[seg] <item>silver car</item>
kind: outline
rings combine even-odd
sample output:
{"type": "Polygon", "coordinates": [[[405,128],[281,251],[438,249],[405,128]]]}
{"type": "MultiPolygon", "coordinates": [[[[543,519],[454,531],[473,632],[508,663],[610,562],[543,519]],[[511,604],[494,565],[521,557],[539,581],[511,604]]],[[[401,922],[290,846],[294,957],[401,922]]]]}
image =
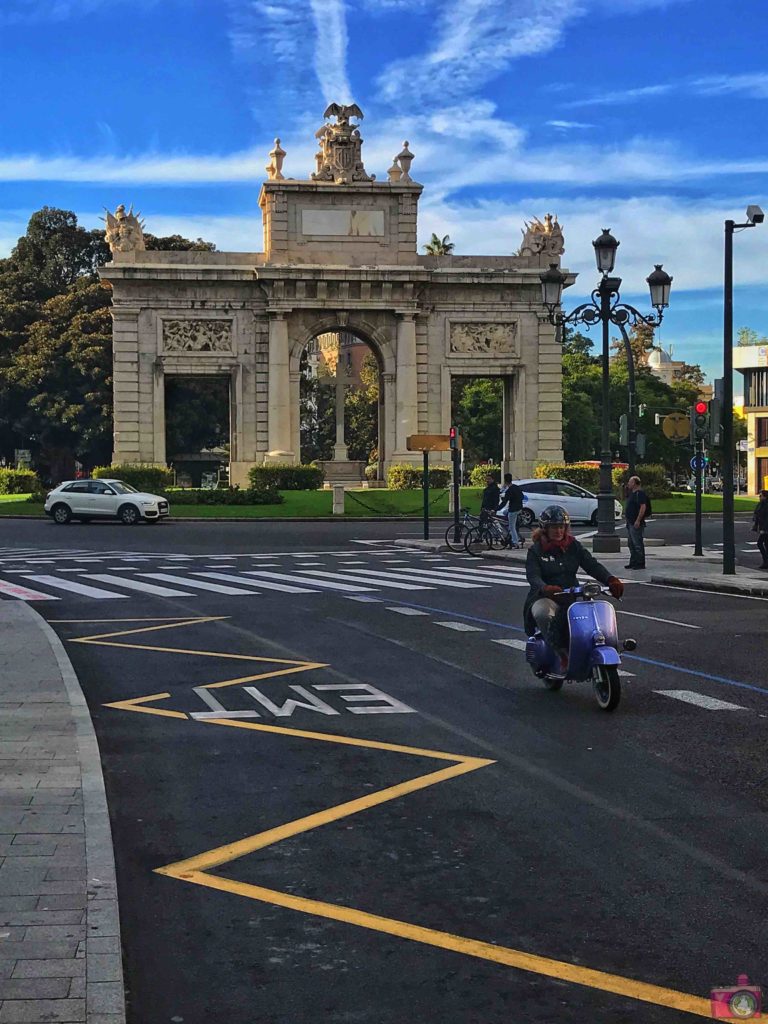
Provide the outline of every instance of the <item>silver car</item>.
{"type": "Polygon", "coordinates": [[[117,479],[87,479],[64,482],[48,493],[43,510],[56,524],[63,525],[76,518],[85,523],[97,518],[115,518],[126,525],[134,525],[142,519],[147,522],[158,522],[169,514],[169,503],[165,497],[138,491],[130,485],[117,479]]]}
{"type": "MultiPolygon", "coordinates": [[[[581,521],[597,526],[597,496],[580,486],[567,481],[537,478],[514,481],[523,489],[523,508],[519,515],[519,522],[528,528],[537,521],[540,514],[545,508],[553,504],[559,505],[566,509],[572,521],[576,522],[581,521]]],[[[623,509],[620,502],[614,501],[615,520],[621,520],[623,516],[623,509]]]]}

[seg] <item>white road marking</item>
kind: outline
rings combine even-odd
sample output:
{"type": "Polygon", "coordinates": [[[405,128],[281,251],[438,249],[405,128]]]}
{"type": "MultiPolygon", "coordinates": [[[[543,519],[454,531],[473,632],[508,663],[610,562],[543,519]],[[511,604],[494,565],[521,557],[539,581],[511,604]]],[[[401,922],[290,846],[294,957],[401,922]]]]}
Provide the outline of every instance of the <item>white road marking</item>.
{"type": "Polygon", "coordinates": [[[190,597],[194,595],[185,591],[159,586],[128,578],[106,574],[89,574],[84,578],[98,582],[109,583],[128,589],[158,596],[169,597],[177,596],[182,597],[190,597]]]}
{"type": "Polygon", "coordinates": [[[514,648],[525,652],[526,642],[527,641],[509,638],[503,639],[493,639],[492,642],[498,644],[514,648]]]}
{"type": "MultiPolygon", "coordinates": [[[[316,580],[314,585],[319,587],[346,592],[356,592],[361,593],[374,588],[355,585],[348,583],[340,583],[323,580],[316,580]]],[[[283,573],[265,572],[260,570],[246,572],[247,575],[252,575],[256,577],[263,577],[291,583],[308,583],[305,577],[283,573]]]]}
{"type": "Polygon", "coordinates": [[[699,629],[704,628],[701,626],[675,620],[671,620],[664,618],[637,613],[629,612],[622,609],[616,609],[618,614],[647,619],[668,624],[672,624],[686,628],[699,629]]]}
{"type": "Polygon", "coordinates": [[[191,580],[187,578],[182,578],[163,573],[145,573],[140,574],[146,578],[209,591],[231,595],[247,595],[249,596],[258,595],[258,591],[252,589],[250,590],[205,582],[201,580],[191,580]]]}
{"type": "Polygon", "coordinates": [[[683,690],[654,690],[655,693],[666,696],[711,710],[727,710],[731,711],[740,710],[747,710],[747,708],[691,691],[683,690]]]}
{"type": "Polygon", "coordinates": [[[358,602],[365,603],[380,603],[381,599],[367,596],[346,596],[345,599],[358,602]]]}
{"type": "Polygon", "coordinates": [[[482,628],[458,621],[436,621],[435,624],[442,627],[461,632],[485,632],[482,628]]]}
{"type": "Polygon", "coordinates": [[[428,613],[414,608],[406,607],[391,606],[386,609],[406,616],[428,616],[428,613]]]}
{"type": "Polygon", "coordinates": [[[59,598],[43,593],[12,583],[0,580],[0,593],[22,600],[28,601],[51,600],[59,600],[59,598]]]}
{"type": "Polygon", "coordinates": [[[524,580],[518,580],[505,576],[487,573],[481,570],[475,571],[471,570],[435,569],[431,570],[415,569],[392,571],[396,572],[405,571],[416,573],[430,579],[439,580],[460,580],[486,586],[497,585],[516,587],[526,587],[530,585],[524,580]]]}
{"type": "MultiPolygon", "coordinates": [[[[395,570],[388,572],[358,569],[356,572],[365,576],[371,576],[375,578],[372,582],[388,579],[397,581],[402,580],[409,580],[414,583],[421,584],[427,582],[424,577],[411,574],[406,570],[395,570]]],[[[474,589],[481,588],[482,584],[471,583],[450,579],[441,580],[443,586],[465,589],[474,589]]]]}
{"type": "MultiPolygon", "coordinates": [[[[343,581],[348,580],[363,583],[371,582],[364,576],[355,574],[354,572],[333,573],[325,571],[313,570],[305,570],[306,575],[325,577],[343,581]]],[[[378,581],[379,586],[410,591],[413,590],[431,590],[433,588],[422,583],[421,584],[387,581],[378,581]]]]}
{"type": "MultiPolygon", "coordinates": [[[[287,593],[317,593],[317,591],[308,589],[309,588],[277,583],[259,579],[257,584],[260,588],[287,593]]],[[[253,585],[253,581],[247,579],[240,575],[229,574],[221,572],[195,572],[192,575],[228,582],[238,583],[248,585],[253,585]]]]}
{"type": "Polygon", "coordinates": [[[718,598],[734,598],[764,602],[768,601],[768,597],[763,597],[746,594],[738,594],[722,591],[715,592],[691,587],[683,587],[670,584],[654,583],[647,581],[636,580],[630,581],[624,580],[625,584],[632,581],[638,585],[685,592],[691,592],[704,594],[710,598],[716,595],[718,598]]]}
{"type": "Polygon", "coordinates": [[[62,580],[56,577],[47,575],[28,575],[27,578],[35,582],[63,590],[97,599],[127,599],[127,595],[117,593],[81,584],[70,579],[62,580]]]}

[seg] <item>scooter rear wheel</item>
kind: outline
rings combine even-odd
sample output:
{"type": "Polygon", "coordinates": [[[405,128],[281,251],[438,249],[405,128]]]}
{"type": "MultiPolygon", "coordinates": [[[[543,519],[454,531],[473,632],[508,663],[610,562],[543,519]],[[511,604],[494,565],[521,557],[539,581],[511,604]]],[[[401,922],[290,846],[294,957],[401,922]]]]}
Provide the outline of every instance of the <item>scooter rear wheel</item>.
{"type": "Polygon", "coordinates": [[[595,697],[600,708],[606,711],[613,711],[619,704],[621,697],[621,685],[617,665],[602,665],[594,667],[593,682],[595,697]]]}

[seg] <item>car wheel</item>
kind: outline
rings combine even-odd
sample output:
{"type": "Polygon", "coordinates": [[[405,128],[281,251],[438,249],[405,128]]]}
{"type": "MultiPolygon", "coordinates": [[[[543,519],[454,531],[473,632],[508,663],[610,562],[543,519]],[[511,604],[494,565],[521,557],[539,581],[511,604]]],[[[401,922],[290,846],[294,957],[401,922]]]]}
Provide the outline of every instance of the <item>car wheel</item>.
{"type": "Polygon", "coordinates": [[[133,504],[127,504],[122,506],[118,512],[118,517],[123,525],[136,525],[140,518],[139,510],[133,504]]]}
{"type": "Polygon", "coordinates": [[[535,517],[533,512],[530,508],[525,508],[520,511],[518,518],[519,524],[524,527],[529,528],[535,523],[535,517]]]}
{"type": "Polygon", "coordinates": [[[590,519],[590,523],[593,527],[598,525],[598,510],[596,509],[592,514],[590,519]]]}
{"type": "Polygon", "coordinates": [[[51,511],[51,515],[54,522],[59,525],[64,525],[70,522],[72,515],[70,508],[66,504],[60,503],[55,505],[51,511]]]}

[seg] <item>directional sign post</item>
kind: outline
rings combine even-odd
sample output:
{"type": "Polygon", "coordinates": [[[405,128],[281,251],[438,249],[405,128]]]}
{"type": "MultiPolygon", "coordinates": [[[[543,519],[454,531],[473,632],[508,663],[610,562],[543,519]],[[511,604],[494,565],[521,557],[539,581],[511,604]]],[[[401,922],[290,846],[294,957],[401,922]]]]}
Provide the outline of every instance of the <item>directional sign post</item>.
{"type": "Polygon", "coordinates": [[[429,451],[449,451],[462,448],[462,439],[454,434],[452,429],[452,434],[442,435],[430,435],[424,434],[409,435],[406,440],[406,446],[408,451],[423,451],[423,478],[424,514],[424,539],[429,540],[429,451]]]}
{"type": "Polygon", "coordinates": [[[664,417],[662,424],[662,429],[665,436],[670,440],[676,443],[683,442],[689,440],[690,430],[690,421],[689,416],[681,412],[674,412],[664,417]]]}

